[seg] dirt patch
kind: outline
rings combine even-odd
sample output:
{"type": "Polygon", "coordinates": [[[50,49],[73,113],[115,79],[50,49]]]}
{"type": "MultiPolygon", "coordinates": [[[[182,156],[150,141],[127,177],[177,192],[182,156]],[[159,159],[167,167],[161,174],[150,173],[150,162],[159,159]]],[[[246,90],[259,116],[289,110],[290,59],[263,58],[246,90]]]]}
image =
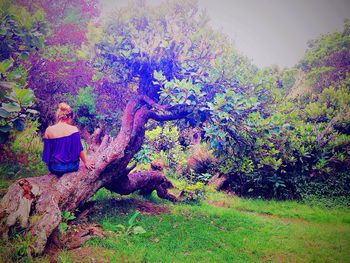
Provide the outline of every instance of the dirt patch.
{"type": "Polygon", "coordinates": [[[154,204],[155,203],[147,202],[141,202],[136,205],[137,206],[137,210],[141,212],[143,214],[151,215],[168,214],[170,213],[170,211],[167,207],[154,204]]]}
{"type": "Polygon", "coordinates": [[[231,204],[228,203],[224,201],[217,201],[211,200],[207,200],[207,203],[210,205],[222,208],[231,208],[231,204]]]}
{"type": "Polygon", "coordinates": [[[260,212],[253,210],[239,207],[234,209],[236,209],[236,210],[244,212],[253,213],[258,214],[262,216],[272,216],[272,213],[268,212],[260,212]]]}
{"type": "Polygon", "coordinates": [[[128,214],[136,210],[140,211],[143,214],[150,215],[169,214],[170,210],[166,206],[155,204],[151,202],[132,199],[113,199],[115,198],[107,200],[90,202],[89,204],[86,204],[81,213],[77,216],[79,220],[86,220],[87,216],[94,215],[102,215],[108,213],[124,214],[128,214]]]}
{"type": "Polygon", "coordinates": [[[69,251],[69,255],[72,259],[73,262],[78,262],[83,263],[87,262],[104,263],[110,262],[110,261],[109,257],[105,254],[106,250],[104,248],[100,247],[81,247],[83,248],[79,248],[69,251]]]}
{"type": "Polygon", "coordinates": [[[297,262],[301,261],[297,259],[293,254],[288,253],[286,254],[280,254],[266,255],[260,258],[261,260],[261,262],[282,262],[297,262]]]}
{"type": "Polygon", "coordinates": [[[299,218],[288,218],[276,216],[269,212],[260,212],[253,210],[242,208],[237,208],[235,209],[244,212],[246,212],[254,214],[258,216],[274,220],[277,220],[282,222],[286,224],[292,224],[290,223],[297,224],[307,224],[310,222],[306,220],[299,218]]]}
{"type": "Polygon", "coordinates": [[[300,224],[307,224],[310,222],[306,220],[305,219],[297,218],[285,218],[277,217],[276,215],[276,218],[283,222],[287,224],[293,223],[300,224]]]}

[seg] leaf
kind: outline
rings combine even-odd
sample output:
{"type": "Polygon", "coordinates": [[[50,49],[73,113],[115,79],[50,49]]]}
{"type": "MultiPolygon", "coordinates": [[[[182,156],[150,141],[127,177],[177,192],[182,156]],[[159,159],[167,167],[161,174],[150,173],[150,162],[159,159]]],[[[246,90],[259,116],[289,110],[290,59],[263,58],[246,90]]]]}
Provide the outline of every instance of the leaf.
{"type": "Polygon", "coordinates": [[[92,80],[95,81],[100,80],[103,76],[104,75],[100,72],[96,72],[92,77],[92,80]]]}
{"type": "Polygon", "coordinates": [[[75,219],[77,217],[73,214],[72,214],[67,218],[67,222],[68,221],[75,219]]]}
{"type": "Polygon", "coordinates": [[[37,110],[31,109],[27,109],[27,112],[33,114],[38,114],[39,112],[37,110]]]}
{"type": "Polygon", "coordinates": [[[11,98],[20,104],[24,106],[31,106],[33,102],[34,96],[34,92],[30,89],[26,89],[14,88],[12,93],[11,94],[11,98]]]}
{"type": "Polygon", "coordinates": [[[61,215],[63,219],[67,219],[69,216],[70,212],[68,211],[63,211],[61,215]]]}
{"type": "Polygon", "coordinates": [[[4,103],[2,104],[2,108],[8,112],[19,112],[21,109],[19,105],[17,104],[19,103],[10,102],[12,103],[4,103]]]}
{"type": "Polygon", "coordinates": [[[2,144],[6,143],[6,140],[7,142],[9,136],[9,132],[1,132],[0,130],[0,144],[2,144]]]}
{"type": "Polygon", "coordinates": [[[116,227],[122,230],[125,230],[127,228],[123,225],[121,224],[117,224],[119,225],[116,225],[116,227]]]}
{"type": "Polygon", "coordinates": [[[4,109],[2,108],[0,108],[0,117],[7,118],[10,116],[10,113],[4,109]]]}
{"type": "Polygon", "coordinates": [[[18,86],[17,85],[15,82],[4,81],[0,81],[0,88],[7,89],[5,90],[10,90],[18,86]]]}
{"type": "Polygon", "coordinates": [[[68,225],[65,223],[60,223],[58,228],[60,232],[61,233],[65,233],[68,228],[68,225]]]}
{"type": "Polygon", "coordinates": [[[280,132],[280,128],[277,126],[275,127],[271,130],[275,133],[279,133],[280,132]]]}
{"type": "Polygon", "coordinates": [[[29,57],[29,56],[28,52],[22,52],[20,56],[21,59],[24,60],[28,59],[29,57]]]}
{"type": "Polygon", "coordinates": [[[6,59],[0,62],[0,73],[6,73],[7,70],[11,67],[13,63],[13,59],[12,58],[10,59],[6,59]]]}
{"type": "Polygon", "coordinates": [[[13,127],[18,131],[23,131],[25,128],[25,123],[23,119],[18,118],[14,120],[13,123],[13,127]]]}
{"type": "Polygon", "coordinates": [[[0,131],[4,133],[6,133],[10,131],[11,127],[10,125],[6,124],[7,125],[0,126],[0,131]]]}
{"type": "Polygon", "coordinates": [[[133,233],[136,234],[142,234],[146,233],[146,230],[144,228],[140,226],[137,226],[133,228],[133,233]]]}
{"type": "Polygon", "coordinates": [[[141,213],[139,211],[135,211],[135,212],[131,217],[128,222],[128,223],[131,227],[133,225],[135,220],[136,220],[137,216],[141,213]]]}

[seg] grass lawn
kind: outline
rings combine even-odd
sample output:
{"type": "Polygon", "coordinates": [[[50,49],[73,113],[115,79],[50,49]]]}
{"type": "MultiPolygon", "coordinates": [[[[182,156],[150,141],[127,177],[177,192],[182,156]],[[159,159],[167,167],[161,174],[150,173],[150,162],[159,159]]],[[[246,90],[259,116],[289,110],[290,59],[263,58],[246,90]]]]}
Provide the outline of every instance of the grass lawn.
{"type": "MultiPolygon", "coordinates": [[[[156,197],[155,192],[148,200],[135,194],[128,196],[122,197],[103,189],[96,193],[92,200],[96,201],[93,211],[83,221],[100,224],[106,234],[106,238],[95,238],[89,241],[81,248],[69,251],[61,250],[57,256],[57,262],[350,262],[350,207],[336,206],[331,207],[312,203],[303,204],[292,201],[271,201],[256,199],[247,199],[231,196],[224,193],[208,190],[206,199],[197,204],[188,204],[182,203],[174,204],[156,197]],[[126,235],[118,225],[128,226],[128,221],[137,209],[142,213],[136,218],[136,226],[142,226],[147,233],[126,235]]],[[[7,252],[25,248],[25,240],[17,241],[12,243],[0,240],[0,262],[12,262],[7,252]]],[[[34,262],[50,262],[49,256],[34,258],[34,262]]],[[[5,191],[10,182],[5,179],[0,190],[5,191]]],[[[21,262],[28,262],[28,258],[23,258],[21,262]]]]}
{"type": "MultiPolygon", "coordinates": [[[[198,205],[180,204],[172,204],[152,196],[150,201],[135,195],[124,197],[109,195],[106,191],[102,190],[94,196],[97,201],[96,208],[93,213],[89,216],[89,220],[101,224],[107,235],[106,239],[96,238],[87,242],[84,247],[70,251],[61,251],[58,257],[58,262],[98,262],[350,262],[350,208],[326,208],[319,206],[312,206],[291,201],[286,202],[243,199],[216,192],[209,193],[207,199],[198,205]],[[135,235],[123,236],[117,225],[121,224],[127,226],[128,220],[137,208],[145,212],[137,218],[137,224],[145,229],[147,233],[135,235]]],[[[43,258],[38,261],[47,260],[43,258]]]]}

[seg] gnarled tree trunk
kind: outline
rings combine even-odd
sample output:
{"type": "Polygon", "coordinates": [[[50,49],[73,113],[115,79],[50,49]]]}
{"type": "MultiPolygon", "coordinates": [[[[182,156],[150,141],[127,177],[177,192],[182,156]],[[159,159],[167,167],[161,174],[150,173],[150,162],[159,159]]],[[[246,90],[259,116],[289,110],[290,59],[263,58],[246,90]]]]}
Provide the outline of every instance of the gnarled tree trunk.
{"type": "MultiPolygon", "coordinates": [[[[155,180],[153,185],[161,197],[174,201],[176,198],[161,191],[167,187],[167,183],[159,172],[135,173],[129,175],[130,169],[128,165],[134,154],[138,152],[142,145],[144,139],[145,125],[150,118],[159,121],[164,121],[182,118],[189,112],[177,110],[177,114],[171,111],[175,108],[158,105],[145,96],[139,96],[127,104],[122,120],[121,130],[115,139],[105,135],[100,142],[94,137],[91,147],[90,159],[95,162],[95,170],[89,171],[82,165],[77,172],[64,174],[61,178],[49,173],[43,176],[21,179],[9,187],[8,191],[1,201],[0,212],[2,238],[7,238],[9,229],[18,225],[28,230],[30,234],[30,249],[32,253],[39,254],[43,252],[49,237],[61,222],[61,211],[73,211],[95,194],[98,189],[105,187],[113,191],[125,194],[144,187],[146,191],[152,189],[152,183],[147,185],[144,180],[139,179],[147,175],[151,180],[155,180]]],[[[93,136],[99,136],[99,130],[93,136]]]]}

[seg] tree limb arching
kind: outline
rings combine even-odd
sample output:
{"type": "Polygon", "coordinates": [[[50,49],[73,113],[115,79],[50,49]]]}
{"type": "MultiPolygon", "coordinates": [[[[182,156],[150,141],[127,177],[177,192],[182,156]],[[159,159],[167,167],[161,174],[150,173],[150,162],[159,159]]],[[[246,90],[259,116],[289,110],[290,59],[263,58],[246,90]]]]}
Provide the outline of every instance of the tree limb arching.
{"type": "MultiPolygon", "coordinates": [[[[82,165],[77,172],[64,174],[60,178],[50,173],[42,176],[26,178],[17,181],[9,187],[8,191],[1,201],[0,206],[0,230],[4,239],[8,237],[9,229],[17,225],[18,220],[30,235],[30,251],[34,254],[42,254],[50,236],[61,222],[61,211],[74,211],[96,193],[99,188],[106,187],[113,191],[121,180],[131,179],[138,174],[133,173],[129,178],[130,167],[128,165],[134,155],[141,147],[144,139],[145,125],[150,118],[159,121],[165,121],[183,118],[190,112],[185,108],[172,113],[172,107],[157,104],[149,98],[144,96],[139,96],[128,102],[123,114],[121,128],[116,138],[110,138],[106,135],[102,138],[101,145],[95,145],[90,157],[95,163],[95,170],[89,171],[82,165]]],[[[157,191],[160,196],[170,200],[174,198],[165,195],[161,186],[157,191]]],[[[159,174],[155,174],[155,178],[163,180],[159,174]]],[[[140,189],[136,182],[134,189],[140,189]]],[[[132,191],[132,186],[127,189],[132,191]]]]}

